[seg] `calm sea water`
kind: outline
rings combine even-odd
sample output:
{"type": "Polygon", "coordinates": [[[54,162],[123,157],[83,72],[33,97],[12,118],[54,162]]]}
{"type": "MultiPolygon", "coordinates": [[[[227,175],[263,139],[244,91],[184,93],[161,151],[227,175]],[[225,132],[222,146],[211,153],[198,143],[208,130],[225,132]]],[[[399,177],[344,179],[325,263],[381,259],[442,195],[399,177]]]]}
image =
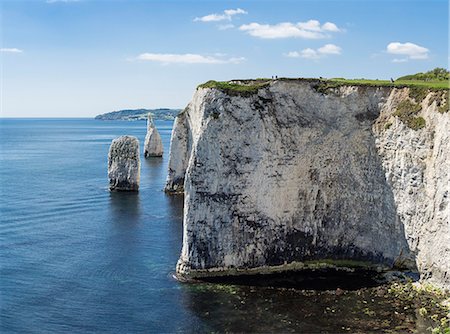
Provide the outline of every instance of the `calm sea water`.
{"type": "Polygon", "coordinates": [[[146,122],[102,121],[83,119],[0,119],[0,146],[1,222],[0,229],[1,265],[0,279],[1,333],[101,333],[128,333],[143,332],[158,333],[191,332],[327,332],[370,331],[406,323],[416,324],[415,311],[397,313],[400,308],[392,299],[374,296],[371,290],[348,292],[339,296],[333,291],[307,292],[296,289],[215,284],[182,284],[172,278],[182,241],[182,198],[165,195],[162,191],[166,176],[172,122],[155,122],[162,136],[165,151],[163,159],[142,159],[140,190],[138,194],[110,193],[107,187],[107,154],[112,138],[126,134],[137,136],[142,146],[146,129],[146,122]]]}

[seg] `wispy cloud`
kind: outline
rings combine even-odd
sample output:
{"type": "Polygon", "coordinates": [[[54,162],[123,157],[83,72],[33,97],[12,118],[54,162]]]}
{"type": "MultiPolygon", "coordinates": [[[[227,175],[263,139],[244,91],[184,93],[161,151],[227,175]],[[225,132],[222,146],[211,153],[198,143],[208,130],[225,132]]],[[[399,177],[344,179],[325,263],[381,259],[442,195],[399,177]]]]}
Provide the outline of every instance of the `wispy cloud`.
{"type": "Polygon", "coordinates": [[[225,58],[225,55],[217,54],[213,56],[196,54],[173,54],[151,53],[142,53],[132,60],[136,60],[158,62],[166,65],[171,64],[238,64],[246,60],[242,57],[235,57],[225,58]]]}
{"type": "Polygon", "coordinates": [[[247,33],[252,36],[265,39],[290,38],[319,39],[329,37],[331,33],[343,31],[331,22],[327,22],[321,25],[319,21],[315,20],[308,20],[310,21],[294,23],[288,22],[279,23],[274,25],[254,23],[241,25],[239,29],[247,33]]]}
{"type": "Polygon", "coordinates": [[[16,48],[0,48],[0,52],[5,53],[23,53],[23,50],[16,48]]]}
{"type": "Polygon", "coordinates": [[[317,49],[307,48],[300,51],[292,51],[284,55],[291,58],[318,59],[328,55],[340,55],[342,51],[342,48],[336,45],[332,44],[327,44],[317,49]]]}
{"type": "Polygon", "coordinates": [[[300,58],[315,59],[319,58],[317,53],[318,52],[313,49],[309,48],[307,48],[300,51],[292,51],[287,53],[286,56],[292,58],[300,58]]]}
{"type": "Polygon", "coordinates": [[[407,62],[408,60],[408,58],[395,58],[391,61],[394,63],[400,63],[407,62]]]}
{"type": "Polygon", "coordinates": [[[396,42],[392,42],[387,45],[386,52],[390,54],[406,56],[400,59],[396,58],[391,61],[396,62],[405,62],[411,59],[415,60],[424,59],[428,58],[429,49],[426,48],[413,43],[408,42],[404,43],[396,42]]]}
{"type": "Polygon", "coordinates": [[[226,30],[231,29],[235,27],[233,24],[221,24],[223,25],[218,25],[218,29],[221,30],[226,30]]]}
{"type": "Polygon", "coordinates": [[[200,21],[201,22],[213,22],[224,21],[226,20],[231,21],[233,17],[233,16],[241,14],[246,14],[248,13],[244,10],[239,8],[235,9],[230,9],[224,10],[224,12],[219,14],[215,13],[207,15],[201,17],[197,17],[193,20],[196,22],[200,21]]]}

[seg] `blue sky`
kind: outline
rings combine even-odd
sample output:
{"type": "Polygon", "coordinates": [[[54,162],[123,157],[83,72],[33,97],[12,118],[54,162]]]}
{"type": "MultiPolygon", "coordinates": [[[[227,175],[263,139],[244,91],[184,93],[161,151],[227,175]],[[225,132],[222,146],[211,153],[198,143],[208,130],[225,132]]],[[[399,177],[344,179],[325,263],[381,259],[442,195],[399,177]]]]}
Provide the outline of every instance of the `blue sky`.
{"type": "Polygon", "coordinates": [[[314,1],[310,0],[288,1],[101,1],[79,0],[6,1],[1,1],[1,77],[2,81],[1,117],[90,117],[100,113],[127,108],[183,108],[189,101],[197,85],[210,79],[221,80],[278,76],[291,77],[333,77],[387,79],[440,67],[448,67],[448,1],[442,0],[314,1]]]}

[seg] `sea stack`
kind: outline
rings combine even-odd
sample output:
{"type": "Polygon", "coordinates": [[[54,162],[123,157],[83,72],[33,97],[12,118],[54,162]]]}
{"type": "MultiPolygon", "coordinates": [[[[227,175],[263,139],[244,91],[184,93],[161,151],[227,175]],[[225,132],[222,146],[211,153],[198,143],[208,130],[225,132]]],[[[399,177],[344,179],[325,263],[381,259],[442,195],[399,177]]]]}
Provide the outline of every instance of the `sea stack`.
{"type": "Polygon", "coordinates": [[[152,157],[162,157],[163,153],[163,147],[161,137],[153,122],[152,118],[149,112],[147,123],[147,133],[145,138],[144,149],[144,154],[145,158],[152,157]]]}
{"type": "Polygon", "coordinates": [[[111,191],[138,191],[140,179],[140,167],[139,146],[139,142],[137,138],[132,136],[121,136],[121,137],[114,139],[111,144],[108,156],[108,169],[109,187],[111,191]]]}

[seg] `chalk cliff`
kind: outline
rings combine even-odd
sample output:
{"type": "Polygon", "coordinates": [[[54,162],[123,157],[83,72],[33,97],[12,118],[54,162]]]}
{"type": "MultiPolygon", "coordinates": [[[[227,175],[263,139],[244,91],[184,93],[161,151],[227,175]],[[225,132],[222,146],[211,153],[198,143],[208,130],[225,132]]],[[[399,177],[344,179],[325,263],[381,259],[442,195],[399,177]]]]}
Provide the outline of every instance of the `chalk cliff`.
{"type": "Polygon", "coordinates": [[[324,264],[374,266],[378,268],[417,267],[422,277],[443,285],[450,285],[450,230],[449,225],[450,115],[441,109],[448,99],[448,90],[428,91],[406,88],[333,85],[317,80],[276,80],[265,83],[251,82],[236,82],[224,87],[199,87],[188,106],[176,119],[173,131],[166,192],[185,192],[184,230],[182,254],[177,266],[178,275],[188,277],[256,273],[295,269],[324,264]],[[240,85],[249,89],[232,89],[240,85]]]}
{"type": "Polygon", "coordinates": [[[139,142],[137,138],[132,136],[121,136],[121,137],[114,139],[111,144],[108,156],[108,168],[109,188],[113,191],[138,191],[140,179],[140,167],[139,142]]]}
{"type": "Polygon", "coordinates": [[[145,158],[152,157],[161,157],[163,154],[163,146],[162,142],[161,137],[156,127],[153,122],[150,112],[147,117],[147,133],[145,138],[144,147],[144,154],[145,158]]]}

